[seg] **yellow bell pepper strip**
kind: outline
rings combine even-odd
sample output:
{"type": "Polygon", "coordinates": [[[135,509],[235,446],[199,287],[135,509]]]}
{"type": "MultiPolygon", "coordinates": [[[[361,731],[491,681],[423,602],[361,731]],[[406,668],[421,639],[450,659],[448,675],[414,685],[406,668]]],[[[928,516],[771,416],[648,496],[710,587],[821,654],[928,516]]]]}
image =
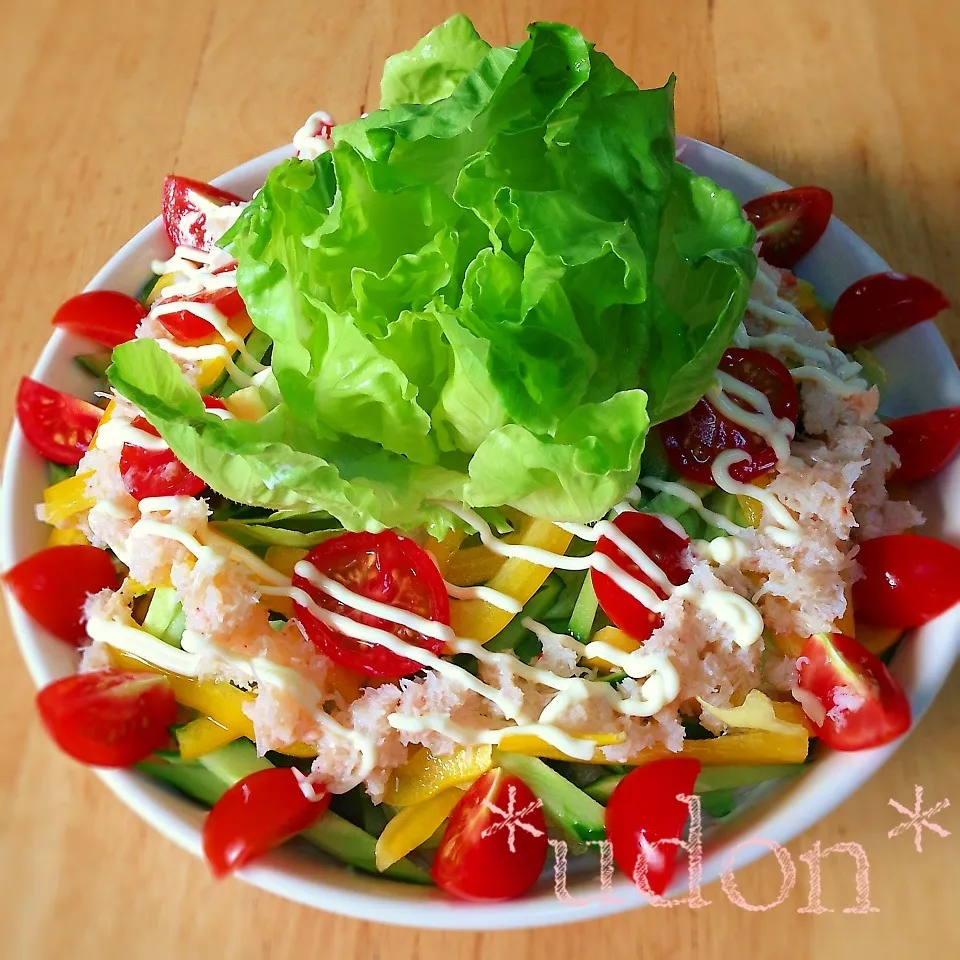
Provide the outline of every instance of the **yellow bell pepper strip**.
{"type": "MultiPolygon", "coordinates": [[[[92,474],[88,471],[84,471],[50,486],[45,489],[43,494],[45,522],[57,528],[68,528],[76,526],[75,517],[93,507],[96,501],[86,493],[86,481],[92,474]]],[[[96,432],[91,440],[91,447],[96,447],[97,433],[101,427],[111,419],[116,408],[116,401],[110,401],[102,416],[96,432]]]]}
{"type": "Polygon", "coordinates": [[[133,578],[126,576],[123,581],[120,588],[120,592],[127,601],[132,600],[143,596],[150,592],[152,587],[143,584],[133,578]]]}
{"type": "Polygon", "coordinates": [[[432,537],[428,537],[424,545],[425,549],[432,555],[442,575],[448,580],[447,570],[450,560],[459,549],[461,544],[465,537],[465,532],[460,530],[451,530],[441,542],[432,537]]]}
{"type": "MultiPolygon", "coordinates": [[[[596,758],[600,755],[598,751],[590,761],[579,761],[537,736],[528,734],[511,734],[503,737],[498,746],[501,751],[507,753],[516,753],[553,759],[571,760],[577,762],[597,762],[610,763],[605,758],[601,761],[596,758]]],[[[582,739],[594,741],[599,747],[615,745],[624,741],[624,733],[617,732],[606,734],[592,734],[580,733],[572,735],[582,739]]]]}
{"type": "MultiPolygon", "coordinates": [[[[456,634],[484,643],[498,634],[513,619],[513,614],[480,600],[451,600],[451,624],[456,634]]],[[[488,582],[488,586],[511,597],[523,605],[529,600],[550,574],[551,568],[512,558],[505,561],[497,574],[488,582]]],[[[520,543],[525,546],[533,547],[563,555],[573,536],[547,520],[534,519],[523,533],[520,543]]]]}
{"type": "Polygon", "coordinates": [[[226,368],[224,360],[220,357],[203,358],[197,362],[198,372],[196,382],[197,389],[202,392],[209,389],[214,386],[220,378],[226,368]]]}
{"type": "Polygon", "coordinates": [[[262,398],[259,387],[252,385],[241,389],[222,399],[228,411],[237,419],[253,422],[259,421],[269,412],[262,398]]]}
{"type": "Polygon", "coordinates": [[[196,759],[240,738],[237,731],[226,727],[208,717],[198,717],[175,731],[181,757],[185,759],[196,759]]]}
{"type": "Polygon", "coordinates": [[[90,543],[85,535],[77,528],[60,528],[54,527],[51,531],[47,543],[48,547],[63,545],[84,545],[90,543]]]}
{"type": "Polygon", "coordinates": [[[753,690],[748,693],[741,706],[726,708],[716,707],[698,698],[703,711],[715,717],[735,730],[759,730],[790,735],[807,736],[805,716],[799,704],[787,702],[774,702],[761,691],[753,690]]]}
{"type": "MultiPolygon", "coordinates": [[[[680,753],[672,752],[661,744],[640,751],[624,762],[629,765],[638,765],[658,759],[680,756],[696,758],[704,765],[761,765],[804,762],[809,744],[809,733],[804,729],[803,733],[789,734],[760,731],[747,731],[704,740],[685,740],[680,753]]],[[[522,752],[551,759],[570,760],[574,759],[546,743],[534,745],[517,737],[504,739],[498,747],[503,752],[522,752]],[[518,746],[525,749],[516,750],[518,746]]],[[[577,761],[598,764],[611,763],[599,749],[589,761],[577,761]]]]}
{"type": "MultiPolygon", "coordinates": [[[[641,644],[624,632],[613,626],[606,626],[599,630],[590,638],[590,642],[601,642],[606,643],[626,653],[630,653],[638,649],[641,644]]],[[[599,657],[583,658],[583,664],[596,669],[607,669],[612,666],[609,662],[599,657]]]]}
{"type": "Polygon", "coordinates": [[[829,327],[830,312],[821,305],[816,299],[812,285],[805,281],[798,278],[792,299],[797,308],[817,330],[826,331],[829,327]]]}
{"type": "Polygon", "coordinates": [[[385,791],[384,802],[396,807],[405,807],[420,803],[452,787],[471,783],[492,766],[492,747],[487,744],[475,747],[462,747],[445,756],[435,756],[425,746],[412,755],[404,765],[394,771],[385,791]]]}
{"type": "MultiPolygon", "coordinates": [[[[272,546],[267,549],[264,559],[267,564],[279,572],[289,577],[293,578],[295,565],[307,555],[307,551],[301,548],[277,546],[272,546]]],[[[262,598],[262,602],[271,610],[281,614],[289,619],[294,613],[293,602],[290,597],[280,596],[267,596],[262,598]]]]}
{"type": "Polygon", "coordinates": [[[84,472],[47,487],[43,492],[44,512],[44,521],[58,529],[73,525],[69,522],[78,515],[90,509],[97,502],[86,493],[86,480],[92,473],[84,472]]]}
{"type": "Polygon", "coordinates": [[[484,546],[474,546],[457,550],[448,560],[442,571],[445,579],[458,586],[473,586],[487,583],[497,575],[506,562],[505,558],[498,556],[484,546]]]}
{"type": "MultiPolygon", "coordinates": [[[[686,740],[680,755],[697,759],[705,766],[740,765],[766,765],[804,762],[809,748],[809,734],[788,734],[763,731],[747,731],[704,740],[686,740]]],[[[626,762],[632,766],[676,755],[660,744],[639,752],[626,762]]]]}
{"type": "MultiPolygon", "coordinates": [[[[236,734],[235,739],[243,736],[252,741],[256,740],[253,723],[243,709],[244,705],[254,702],[257,694],[242,690],[225,681],[200,680],[167,671],[117,650],[112,650],[110,659],[119,667],[135,670],[147,670],[165,675],[173,688],[177,702],[213,720],[236,734]]],[[[316,757],[316,750],[306,744],[296,743],[279,748],[277,752],[298,757],[316,757]]]]}
{"type": "MultiPolygon", "coordinates": [[[[905,631],[900,628],[879,627],[871,624],[863,623],[857,623],[855,638],[868,650],[878,657],[889,649],[903,636],[905,631]]],[[[851,632],[848,636],[855,636],[851,632]]]]}
{"type": "Polygon", "coordinates": [[[402,808],[387,824],[377,841],[375,855],[377,870],[383,871],[428,840],[447,819],[463,794],[462,789],[451,787],[421,802],[402,808]]]}
{"type": "MultiPolygon", "coordinates": [[[[106,407],[98,425],[98,430],[111,420],[117,408],[117,403],[115,400],[111,400],[106,407]]],[[[91,441],[91,447],[95,447],[97,442],[97,434],[96,431],[91,441]]]]}
{"type": "Polygon", "coordinates": [[[269,566],[288,577],[293,577],[295,565],[307,555],[308,551],[303,548],[279,546],[269,546],[265,554],[264,559],[269,566]]]}
{"type": "Polygon", "coordinates": [[[149,308],[160,298],[165,288],[169,286],[175,282],[176,276],[176,272],[169,272],[159,276],[145,300],[145,305],[149,308]]]}
{"type": "MultiPolygon", "coordinates": [[[[221,355],[200,360],[198,364],[197,388],[202,391],[206,390],[213,386],[221,376],[226,368],[226,363],[221,355]]],[[[252,322],[247,313],[243,311],[230,319],[230,328],[242,338],[246,338],[252,330],[252,322]]],[[[231,349],[220,334],[215,333],[201,339],[189,341],[188,345],[193,346],[218,345],[231,349]]],[[[237,351],[232,350],[234,357],[237,351]]]]}
{"type": "MultiPolygon", "coordinates": [[[[737,494],[737,498],[747,524],[752,527],[759,527],[762,519],[763,507],[762,503],[752,497],[742,494],[737,494]]],[[[775,478],[776,472],[772,471],[753,480],[752,485],[765,489],[775,478]]]]}
{"type": "Polygon", "coordinates": [[[327,687],[340,695],[345,703],[350,703],[359,698],[363,692],[365,677],[361,674],[330,662],[327,667],[326,680],[327,687]]]}
{"type": "Polygon", "coordinates": [[[794,634],[772,635],[772,640],[773,644],[780,653],[788,658],[795,659],[799,657],[808,638],[804,638],[794,634]]]}
{"type": "MultiPolygon", "coordinates": [[[[851,590],[848,584],[844,590],[846,601],[844,613],[834,624],[832,630],[850,637],[859,639],[857,634],[858,624],[856,623],[851,590]]],[[[773,641],[778,650],[785,656],[795,659],[801,655],[804,646],[809,638],[793,634],[773,636],[773,641]]]]}

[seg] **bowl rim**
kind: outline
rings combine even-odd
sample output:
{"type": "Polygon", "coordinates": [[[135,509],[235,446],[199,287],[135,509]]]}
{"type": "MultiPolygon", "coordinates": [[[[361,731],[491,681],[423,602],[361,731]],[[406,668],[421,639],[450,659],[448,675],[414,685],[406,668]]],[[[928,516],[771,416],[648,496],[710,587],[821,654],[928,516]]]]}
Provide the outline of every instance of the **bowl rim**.
{"type": "MultiPolygon", "coordinates": [[[[324,865],[320,858],[312,858],[309,865],[290,847],[274,852],[237,875],[250,884],[293,901],[359,919],[424,928],[470,930],[533,928],[607,916],[645,904],[627,877],[617,875],[609,892],[578,903],[562,902],[543,882],[535,894],[507,903],[479,904],[454,901],[435,890],[357,874],[337,864],[324,865]]],[[[905,737],[885,746],[853,754],[826,753],[791,785],[769,791],[735,823],[722,827],[705,843],[702,882],[705,886],[726,871],[744,866],[770,850],[770,844],[784,844],[814,824],[865,783],[904,741],[905,737]]],[[[120,800],[184,850],[202,858],[200,830],[204,811],[132,771],[94,769],[95,773],[120,800]]],[[[931,703],[960,652],[960,610],[954,609],[913,634],[921,638],[946,632],[955,642],[942,644],[921,664],[916,643],[903,644],[895,659],[894,673],[911,676],[914,726],[931,703]]],[[[24,458],[36,458],[14,420],[5,454],[0,495],[0,563],[5,570],[26,556],[14,519],[18,508],[19,476],[24,458]]],[[[686,163],[693,157],[709,166],[725,167],[759,186],[754,194],[787,187],[786,183],[735,155],[692,138],[678,137],[678,149],[686,163]]],[[[51,668],[41,649],[51,639],[7,596],[8,616],[22,656],[37,687],[65,673],[51,668]]],[[[111,278],[164,234],[159,215],[125,244],[103,265],[84,290],[112,288],[111,278]]],[[[213,184],[235,190],[246,184],[262,182],[267,170],[293,153],[287,145],[252,159],[214,180],[213,184]]],[[[869,274],[891,269],[865,241],[834,217],[830,227],[838,242],[853,250],[869,274]]],[[[48,341],[30,375],[42,380],[75,338],[58,329],[48,341]]],[[[922,333],[933,349],[951,356],[937,329],[929,322],[922,333]]],[[[668,893],[674,895],[687,888],[682,876],[668,893]]]]}

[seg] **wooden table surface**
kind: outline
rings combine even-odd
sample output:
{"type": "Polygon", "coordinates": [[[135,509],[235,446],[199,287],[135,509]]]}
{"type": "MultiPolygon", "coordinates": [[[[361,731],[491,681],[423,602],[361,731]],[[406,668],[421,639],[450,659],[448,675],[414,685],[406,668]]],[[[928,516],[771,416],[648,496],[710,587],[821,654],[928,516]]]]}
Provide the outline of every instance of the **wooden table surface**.
{"type": "MultiPolygon", "coordinates": [[[[427,0],[351,3],[178,0],[8,0],[0,5],[0,307],[3,434],[12,415],[14,383],[29,370],[49,332],[47,320],[135,230],[158,213],[161,179],[170,170],[205,179],[288,140],[305,117],[320,106],[343,119],[377,103],[381,62],[458,8],[471,14],[489,41],[518,41],[530,19],[573,22],[642,85],[659,84],[676,71],[678,129],[744,156],[793,183],[819,183],[834,192],[838,214],[898,268],[927,275],[957,299],[960,238],[960,15],[952,3],[809,0],[763,4],[740,0],[534,2],[427,0]]],[[[960,676],[955,674],[911,740],[872,782],[789,847],[800,870],[795,891],[776,909],[751,913],[729,904],[717,884],[705,891],[714,904],[704,909],[647,910],[554,930],[481,934],[419,932],[353,921],[299,907],[235,882],[214,883],[205,869],[138,820],[87,772],[55,752],[34,718],[31,687],[5,620],[0,625],[0,668],[7,681],[0,714],[0,956],[39,960],[319,956],[339,960],[491,960],[504,954],[540,959],[591,954],[605,958],[730,956],[810,958],[959,955],[957,906],[960,786],[960,676]],[[816,842],[858,841],[869,855],[873,916],[843,914],[854,901],[851,858],[836,854],[823,864],[823,901],[835,913],[800,915],[810,881],[798,857],[816,842]],[[952,838],[925,832],[922,854],[915,851],[911,832],[889,840],[886,833],[902,819],[887,799],[912,807],[915,784],[924,787],[925,807],[947,796],[958,802],[939,816],[952,838]]],[[[781,882],[777,865],[771,857],[737,875],[744,896],[756,904],[773,900],[781,882]]],[[[941,324],[957,349],[960,331],[949,314],[941,324]]]]}

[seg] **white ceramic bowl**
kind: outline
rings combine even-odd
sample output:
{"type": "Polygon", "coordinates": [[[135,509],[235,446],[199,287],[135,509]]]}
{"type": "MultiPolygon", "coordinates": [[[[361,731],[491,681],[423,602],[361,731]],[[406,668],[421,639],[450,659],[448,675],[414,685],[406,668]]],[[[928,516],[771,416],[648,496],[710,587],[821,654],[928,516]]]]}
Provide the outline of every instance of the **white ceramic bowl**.
{"type": "MultiPolygon", "coordinates": [[[[563,903],[556,898],[551,877],[545,876],[530,895],[519,901],[490,905],[457,902],[432,889],[410,886],[353,873],[315,853],[290,845],[240,873],[246,882],[300,903],[364,919],[420,927],[487,930],[557,924],[619,912],[642,903],[627,877],[617,876],[609,896],[597,898],[598,878],[594,873],[571,875],[567,889],[581,904],[563,903]]],[[[706,838],[703,880],[708,884],[732,864],[742,867],[767,849],[756,842],[738,850],[738,845],[751,837],[784,843],[820,819],[868,779],[898,747],[899,742],[853,755],[823,752],[805,775],[786,786],[758,787],[748,808],[706,838]]],[[[928,322],[889,340],[877,352],[891,376],[887,412],[894,415],[960,404],[960,375],[936,328],[928,322]]],[[[7,447],[0,512],[0,564],[4,570],[45,545],[46,529],[33,516],[47,478],[45,466],[14,426],[7,447]]],[[[960,608],[914,632],[899,648],[892,669],[908,693],[917,720],[932,702],[960,651],[960,608]]],[[[134,773],[96,770],[97,775],[125,803],[181,847],[200,857],[203,814],[199,806],[134,773]]],[[[889,269],[879,256],[836,218],[799,271],[831,301],[858,276],[889,269]]],[[[787,184],[730,154],[694,140],[682,140],[682,161],[735,193],[742,202],[787,184]]],[[[124,246],[95,277],[86,289],[116,289],[134,294],[148,276],[150,261],[169,249],[159,217],[124,246]]],[[[20,648],[35,683],[40,686],[76,670],[76,653],[43,631],[12,602],[8,608],[20,648]]],[[[960,542],[960,464],[960,460],[916,492],[929,518],[926,531],[936,536],[960,542]]],[[[60,331],[49,340],[32,376],[68,392],[89,390],[89,382],[71,360],[85,344],[60,331]]],[[[290,153],[283,147],[240,166],[215,182],[245,196],[261,185],[268,171],[290,153]]],[[[676,893],[686,884],[681,872],[676,893]]]]}

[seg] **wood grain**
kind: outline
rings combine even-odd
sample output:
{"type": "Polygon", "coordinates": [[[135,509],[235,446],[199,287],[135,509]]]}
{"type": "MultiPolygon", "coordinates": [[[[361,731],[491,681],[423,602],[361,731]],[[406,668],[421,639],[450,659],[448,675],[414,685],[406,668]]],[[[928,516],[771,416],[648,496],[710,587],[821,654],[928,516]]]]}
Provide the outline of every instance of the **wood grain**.
{"type": "MultiPolygon", "coordinates": [[[[5,341],[0,423],[10,422],[14,381],[29,369],[48,333],[47,319],[60,301],[80,288],[113,251],[157,212],[161,177],[172,169],[205,179],[287,140],[307,114],[321,105],[343,119],[376,102],[380,64],[457,8],[466,11],[492,42],[516,41],[532,18],[573,22],[642,84],[678,75],[678,129],[738,153],[792,182],[820,183],[834,192],[839,214],[897,268],[925,274],[956,298],[960,256],[960,18],[953,3],[800,0],[763,5],[742,0],[631,2],[303,2],[108,0],[33,0],[0,4],[0,317],[5,341]]],[[[178,851],[119,804],[92,776],[55,753],[34,719],[29,682],[4,622],[0,661],[7,687],[0,708],[0,954],[24,960],[107,958],[281,957],[306,955],[363,960],[491,960],[504,954],[537,959],[591,954],[613,960],[642,957],[787,956],[795,958],[959,955],[960,941],[955,917],[958,843],[955,807],[939,819],[955,836],[941,839],[928,832],[920,855],[909,836],[886,838],[900,816],[887,805],[891,796],[911,806],[915,783],[924,785],[927,803],[960,795],[960,677],[954,676],[909,743],[859,795],[789,846],[799,868],[799,885],[781,906],[752,914],[729,904],[717,884],[705,891],[713,905],[698,911],[654,909],[555,930],[498,934],[446,934],[387,928],[306,910],[233,882],[214,884],[202,865],[178,851]],[[842,914],[853,903],[852,870],[842,854],[825,861],[823,901],[836,912],[804,916],[808,880],[798,856],[816,842],[859,841],[870,856],[873,916],[842,914]]],[[[759,904],[774,899],[780,883],[777,864],[770,857],[738,875],[745,897],[759,904]]],[[[952,314],[940,322],[956,350],[960,331],[952,314]]]]}

